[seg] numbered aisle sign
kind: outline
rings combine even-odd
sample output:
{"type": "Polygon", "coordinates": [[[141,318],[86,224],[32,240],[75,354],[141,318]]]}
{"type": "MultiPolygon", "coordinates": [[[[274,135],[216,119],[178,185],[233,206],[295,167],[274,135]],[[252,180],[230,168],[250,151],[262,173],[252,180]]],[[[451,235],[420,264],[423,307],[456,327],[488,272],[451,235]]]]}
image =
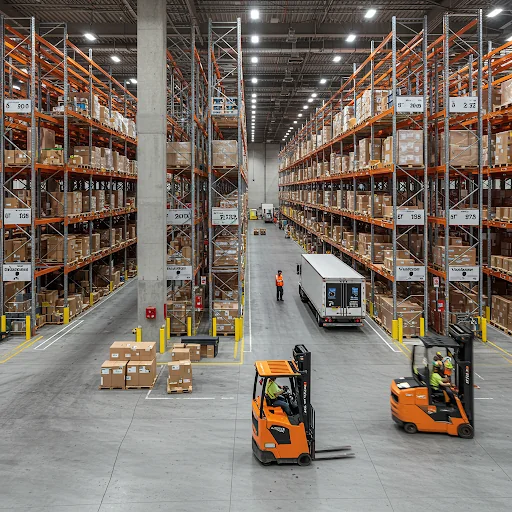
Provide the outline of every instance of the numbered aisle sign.
{"type": "Polygon", "coordinates": [[[453,226],[454,225],[469,225],[478,226],[480,222],[480,217],[478,209],[451,209],[449,213],[449,224],[453,226]]]}
{"type": "Polygon", "coordinates": [[[424,100],[423,96],[397,96],[396,99],[397,104],[396,113],[423,113],[424,109],[424,100]]]}
{"type": "Polygon", "coordinates": [[[2,270],[2,278],[4,282],[15,282],[13,281],[26,282],[31,281],[32,272],[30,263],[4,263],[2,270]]]}
{"type": "Polygon", "coordinates": [[[412,209],[398,209],[397,212],[397,225],[424,225],[424,210],[416,209],[418,210],[412,209]]]}
{"type": "Polygon", "coordinates": [[[167,209],[167,225],[183,225],[191,223],[191,209],[167,209]]]}
{"type": "Polygon", "coordinates": [[[4,211],[4,224],[9,225],[31,225],[31,208],[5,208],[4,211]]]}
{"type": "Polygon", "coordinates": [[[396,281],[418,281],[425,282],[425,266],[396,266],[396,281]]]}
{"type": "Polygon", "coordinates": [[[460,97],[450,97],[449,104],[449,113],[465,113],[478,112],[478,97],[474,96],[464,96],[460,97]]]}
{"type": "Polygon", "coordinates": [[[4,99],[4,109],[5,113],[31,113],[31,99],[4,99]]]}
{"type": "Polygon", "coordinates": [[[226,208],[212,207],[212,225],[238,225],[238,208],[226,208]]]}
{"type": "Polygon", "coordinates": [[[479,266],[469,266],[465,267],[461,266],[449,266],[449,282],[474,282],[479,280],[479,266]]]}

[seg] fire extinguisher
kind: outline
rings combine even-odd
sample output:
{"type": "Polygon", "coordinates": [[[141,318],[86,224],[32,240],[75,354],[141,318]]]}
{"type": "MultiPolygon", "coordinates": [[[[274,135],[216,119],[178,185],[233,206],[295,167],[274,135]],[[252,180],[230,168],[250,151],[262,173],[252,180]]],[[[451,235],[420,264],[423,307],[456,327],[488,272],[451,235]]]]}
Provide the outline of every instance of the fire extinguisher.
{"type": "Polygon", "coordinates": [[[199,310],[202,310],[203,308],[203,300],[202,296],[196,295],[195,298],[195,308],[199,310]]]}

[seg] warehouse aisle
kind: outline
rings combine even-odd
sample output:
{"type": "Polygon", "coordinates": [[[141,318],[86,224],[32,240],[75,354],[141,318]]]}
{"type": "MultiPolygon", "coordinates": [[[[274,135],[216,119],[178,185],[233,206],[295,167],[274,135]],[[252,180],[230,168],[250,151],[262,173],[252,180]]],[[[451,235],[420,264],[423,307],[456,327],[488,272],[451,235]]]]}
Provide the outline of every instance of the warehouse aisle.
{"type": "MultiPolygon", "coordinates": [[[[512,493],[509,427],[511,421],[512,357],[508,341],[494,338],[496,347],[477,345],[478,398],[476,439],[467,441],[436,435],[409,436],[394,426],[389,414],[389,380],[408,373],[407,347],[397,347],[375,326],[368,324],[361,330],[323,330],[317,326],[309,309],[298,299],[296,267],[301,250],[274,226],[267,225],[267,237],[249,235],[243,365],[237,362],[194,365],[194,394],[179,398],[165,394],[165,366],[154,390],[98,391],[99,368],[112,342],[131,338],[136,316],[136,282],[130,282],[99,307],[62,330],[60,326],[18,354],[14,348],[20,341],[0,346],[1,361],[7,360],[6,354],[16,354],[0,366],[0,439],[2,495],[0,510],[111,512],[153,510],[187,512],[292,511],[405,512],[430,499],[432,491],[451,511],[508,512],[512,493]],[[250,408],[254,360],[261,358],[289,358],[294,343],[304,343],[313,352],[313,404],[316,410],[318,447],[351,444],[356,455],[354,459],[313,463],[310,467],[263,467],[252,457],[250,408]],[[274,274],[279,267],[285,274],[285,295],[282,304],[275,301],[274,274]],[[422,476],[427,474],[431,487],[424,488],[422,476]]],[[[232,342],[222,338],[223,347],[232,349],[232,342]]]]}

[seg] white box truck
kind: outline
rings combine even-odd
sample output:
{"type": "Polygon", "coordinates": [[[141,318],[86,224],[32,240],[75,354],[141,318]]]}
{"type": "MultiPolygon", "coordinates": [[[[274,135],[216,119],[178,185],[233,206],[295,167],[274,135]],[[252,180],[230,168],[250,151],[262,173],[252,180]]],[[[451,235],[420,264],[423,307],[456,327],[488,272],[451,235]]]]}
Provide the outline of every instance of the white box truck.
{"type": "Polygon", "coordinates": [[[262,216],[264,220],[265,223],[271,223],[273,222],[273,218],[274,208],[273,204],[263,204],[262,202],[262,216]]]}
{"type": "Polygon", "coordinates": [[[365,278],[351,267],[332,254],[302,254],[299,270],[300,275],[299,292],[302,302],[309,303],[316,317],[319,326],[362,326],[365,316],[365,278]]]}

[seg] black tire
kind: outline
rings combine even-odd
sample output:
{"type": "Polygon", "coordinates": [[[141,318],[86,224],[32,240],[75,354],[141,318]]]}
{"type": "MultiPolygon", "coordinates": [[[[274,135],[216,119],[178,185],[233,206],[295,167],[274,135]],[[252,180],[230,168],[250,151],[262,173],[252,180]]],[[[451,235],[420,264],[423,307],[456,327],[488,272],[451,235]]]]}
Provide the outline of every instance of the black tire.
{"type": "Polygon", "coordinates": [[[474,431],[473,427],[469,424],[464,424],[459,426],[457,430],[458,436],[464,439],[472,439],[474,436],[474,431]]]}
{"type": "Polygon", "coordinates": [[[417,426],[413,423],[405,423],[403,427],[405,432],[409,434],[414,434],[418,432],[417,426]]]}
{"type": "Polygon", "coordinates": [[[317,318],[317,322],[319,327],[323,327],[324,325],[323,319],[318,315],[318,312],[316,316],[317,318]]]}
{"type": "Polygon", "coordinates": [[[303,303],[307,303],[308,302],[308,298],[307,297],[300,286],[299,287],[299,292],[300,298],[303,303]]]}
{"type": "Polygon", "coordinates": [[[312,460],[311,455],[308,453],[304,453],[300,455],[297,460],[297,464],[300,466],[309,466],[312,460]]]}

